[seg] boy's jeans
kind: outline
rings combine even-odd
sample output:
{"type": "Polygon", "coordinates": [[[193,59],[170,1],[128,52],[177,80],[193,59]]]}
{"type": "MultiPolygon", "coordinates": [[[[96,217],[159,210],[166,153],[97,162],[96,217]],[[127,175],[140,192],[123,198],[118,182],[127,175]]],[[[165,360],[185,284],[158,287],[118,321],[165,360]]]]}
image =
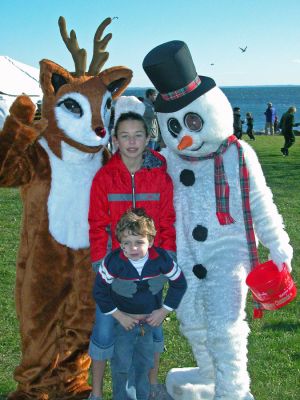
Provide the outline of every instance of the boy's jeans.
{"type": "Polygon", "coordinates": [[[138,400],[148,400],[150,393],[149,370],[153,368],[154,358],[153,328],[146,323],[141,323],[140,325],[136,325],[132,330],[127,331],[116,321],[115,328],[115,334],[114,355],[111,361],[111,367],[113,387],[113,400],[127,400],[128,398],[126,390],[127,383],[129,376],[130,368],[134,369],[135,380],[136,398],[138,400]]]}
{"type": "MultiPolygon", "coordinates": [[[[104,315],[101,311],[97,304],[96,307],[96,314],[95,321],[90,341],[89,348],[89,354],[92,360],[106,360],[112,358],[114,350],[114,344],[115,340],[114,333],[114,325],[116,320],[110,315],[104,315]]],[[[160,327],[152,328],[154,345],[154,353],[162,353],[164,349],[164,342],[162,326],[158,326],[160,327]]]]}

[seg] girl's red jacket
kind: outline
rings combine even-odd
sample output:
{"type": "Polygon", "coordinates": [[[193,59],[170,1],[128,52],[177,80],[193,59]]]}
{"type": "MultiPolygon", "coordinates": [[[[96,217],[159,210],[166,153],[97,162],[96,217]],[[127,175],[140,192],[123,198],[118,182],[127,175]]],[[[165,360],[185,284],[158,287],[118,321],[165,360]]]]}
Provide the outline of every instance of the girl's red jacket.
{"type": "Polygon", "coordinates": [[[173,203],[173,185],[170,177],[167,173],[167,167],[165,158],[159,153],[149,149],[146,149],[144,154],[143,165],[135,174],[131,174],[123,162],[119,153],[115,153],[106,165],[99,170],[95,176],[92,184],[90,196],[89,221],[90,227],[89,233],[91,252],[91,260],[93,263],[104,258],[107,253],[108,246],[109,230],[110,228],[112,239],[112,250],[120,247],[115,234],[116,224],[125,211],[132,207],[143,208],[149,216],[153,218],[157,232],[154,243],[155,246],[160,247],[172,252],[176,252],[175,213],[173,203]]]}

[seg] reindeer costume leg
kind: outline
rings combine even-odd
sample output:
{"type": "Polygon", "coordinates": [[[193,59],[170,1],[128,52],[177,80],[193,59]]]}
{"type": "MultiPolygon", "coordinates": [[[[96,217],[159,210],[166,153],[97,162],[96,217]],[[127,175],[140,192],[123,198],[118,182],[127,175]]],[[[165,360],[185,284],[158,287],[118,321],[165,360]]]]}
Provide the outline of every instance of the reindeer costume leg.
{"type": "Polygon", "coordinates": [[[33,264],[31,269],[26,270],[23,276],[22,283],[18,285],[16,295],[19,306],[18,312],[22,337],[22,351],[23,357],[20,365],[16,368],[15,379],[19,382],[18,391],[10,395],[9,399],[28,398],[36,398],[40,399],[55,398],[60,399],[69,398],[85,398],[91,390],[87,382],[90,360],[87,354],[90,333],[94,317],[94,303],[91,297],[91,293],[94,277],[90,269],[89,254],[87,250],[81,250],[73,254],[66,249],[62,249],[53,241],[49,243],[53,257],[52,265],[46,260],[50,268],[42,273],[33,264]],[[63,273],[54,263],[58,256],[66,260],[66,268],[63,273]],[[39,293],[40,307],[36,304],[36,293],[39,293]],[[50,283],[51,287],[51,294],[46,290],[50,283]],[[52,282],[58,284],[51,286],[52,282]],[[64,255],[61,250],[65,250],[64,255]],[[30,338],[34,337],[34,341],[30,338]]]}

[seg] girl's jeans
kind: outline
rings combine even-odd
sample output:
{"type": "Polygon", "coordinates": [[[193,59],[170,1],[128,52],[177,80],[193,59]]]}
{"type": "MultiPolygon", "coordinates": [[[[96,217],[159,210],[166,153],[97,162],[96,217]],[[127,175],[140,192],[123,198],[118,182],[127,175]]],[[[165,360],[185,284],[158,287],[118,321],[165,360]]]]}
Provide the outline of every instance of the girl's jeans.
{"type": "Polygon", "coordinates": [[[133,371],[135,379],[136,400],[148,400],[150,393],[149,370],[153,368],[154,360],[153,328],[146,323],[141,323],[128,331],[124,329],[122,325],[117,322],[115,324],[115,334],[114,355],[111,361],[111,366],[113,389],[113,400],[128,400],[126,389],[127,383],[133,371]]]}
{"type": "MultiPolygon", "coordinates": [[[[115,320],[111,315],[106,315],[101,312],[100,308],[96,304],[96,315],[89,346],[89,354],[92,360],[104,360],[111,359],[113,355],[114,351],[115,336],[114,332],[115,320]]],[[[162,326],[158,326],[160,327],[152,328],[154,348],[154,353],[162,353],[164,349],[164,340],[162,326]]]]}

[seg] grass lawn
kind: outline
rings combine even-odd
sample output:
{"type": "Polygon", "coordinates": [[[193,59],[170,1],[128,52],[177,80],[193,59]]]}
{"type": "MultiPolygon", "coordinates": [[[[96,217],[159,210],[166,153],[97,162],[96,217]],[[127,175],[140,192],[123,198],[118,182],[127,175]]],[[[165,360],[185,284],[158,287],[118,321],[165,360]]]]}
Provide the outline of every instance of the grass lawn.
{"type": "MultiPolygon", "coordinates": [[[[300,400],[300,341],[299,296],[296,300],[280,310],[272,312],[266,312],[263,320],[253,320],[250,300],[248,306],[248,317],[251,329],[249,340],[249,369],[252,382],[252,392],[257,400],[300,400]]],[[[13,379],[13,372],[19,361],[20,357],[18,326],[15,315],[14,306],[14,294],[15,262],[19,239],[19,230],[22,210],[18,189],[0,189],[0,333],[0,400],[4,399],[7,393],[15,388],[15,383],[13,379]]],[[[275,201],[282,215],[294,249],[293,270],[294,281],[299,282],[300,276],[300,169],[300,138],[296,137],[296,143],[290,151],[290,157],[283,157],[279,151],[283,142],[283,137],[274,137],[258,136],[255,142],[250,142],[257,152],[263,168],[267,181],[273,192],[275,201]]],[[[180,336],[175,315],[172,314],[164,326],[166,346],[166,352],[162,355],[159,380],[164,381],[167,371],[173,367],[181,367],[196,366],[193,356],[185,339],[180,336]]],[[[111,398],[111,386],[109,370],[105,384],[106,400],[111,398]]],[[[265,249],[260,248],[261,261],[267,260],[267,253],[265,249]]],[[[245,134],[245,140],[249,141],[245,134]]]]}

